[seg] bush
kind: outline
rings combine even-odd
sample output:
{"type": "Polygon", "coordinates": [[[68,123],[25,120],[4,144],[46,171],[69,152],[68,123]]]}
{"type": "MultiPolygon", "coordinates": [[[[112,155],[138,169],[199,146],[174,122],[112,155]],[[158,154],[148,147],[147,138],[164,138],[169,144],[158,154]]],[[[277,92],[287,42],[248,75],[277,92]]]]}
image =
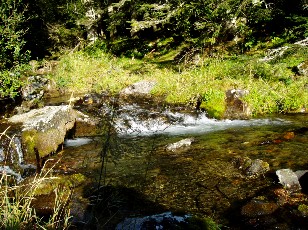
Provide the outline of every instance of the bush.
{"type": "Polygon", "coordinates": [[[23,23],[27,20],[24,16],[25,10],[22,0],[7,0],[2,2],[0,6],[0,60],[1,58],[0,66],[0,70],[8,69],[26,62],[28,61],[30,56],[29,52],[24,50],[25,41],[23,37],[26,31],[26,30],[22,28],[23,23]]]}

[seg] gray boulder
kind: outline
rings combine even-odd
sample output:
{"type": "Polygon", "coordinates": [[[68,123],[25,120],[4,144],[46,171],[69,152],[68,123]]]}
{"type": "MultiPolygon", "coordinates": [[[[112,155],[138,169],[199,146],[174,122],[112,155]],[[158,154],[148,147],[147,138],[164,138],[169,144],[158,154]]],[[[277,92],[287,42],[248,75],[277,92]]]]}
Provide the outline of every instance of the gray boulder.
{"type": "Polygon", "coordinates": [[[142,81],[135,83],[122,90],[120,93],[120,95],[124,96],[127,95],[142,95],[149,94],[156,84],[156,82],[152,81],[142,81]]]}
{"type": "Polygon", "coordinates": [[[31,76],[27,79],[27,83],[24,87],[23,85],[21,92],[22,92],[22,99],[27,101],[36,99],[40,99],[42,98],[44,94],[44,89],[47,87],[48,81],[49,80],[41,76],[31,76]]]}
{"type": "Polygon", "coordinates": [[[76,111],[69,106],[65,105],[63,106],[47,106],[43,108],[39,109],[35,109],[23,114],[16,115],[8,119],[9,122],[15,124],[21,124],[21,139],[24,152],[24,157],[26,162],[30,162],[37,161],[41,158],[46,156],[53,152],[55,152],[58,148],[64,141],[64,139],[68,131],[74,127],[77,115],[76,111]]]}

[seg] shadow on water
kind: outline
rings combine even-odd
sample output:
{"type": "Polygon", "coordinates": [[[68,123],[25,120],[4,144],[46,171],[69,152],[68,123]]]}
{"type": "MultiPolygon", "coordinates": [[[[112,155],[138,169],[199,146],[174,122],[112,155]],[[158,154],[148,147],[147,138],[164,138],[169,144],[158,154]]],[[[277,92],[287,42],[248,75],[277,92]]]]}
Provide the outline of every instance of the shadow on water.
{"type": "Polygon", "coordinates": [[[117,224],[124,220],[125,217],[132,216],[140,216],[153,215],[153,214],[165,212],[167,209],[161,205],[155,202],[148,200],[146,196],[142,193],[134,189],[121,186],[102,186],[99,190],[95,184],[92,184],[84,190],[84,197],[89,199],[90,203],[87,208],[85,214],[85,218],[81,221],[75,220],[75,223],[73,223],[72,229],[114,229],[117,224]]]}

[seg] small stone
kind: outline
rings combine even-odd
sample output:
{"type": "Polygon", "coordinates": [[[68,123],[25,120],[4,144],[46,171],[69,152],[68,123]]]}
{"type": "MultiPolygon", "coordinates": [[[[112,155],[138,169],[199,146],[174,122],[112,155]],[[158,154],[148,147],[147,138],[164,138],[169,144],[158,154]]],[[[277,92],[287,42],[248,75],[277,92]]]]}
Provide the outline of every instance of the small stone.
{"type": "Polygon", "coordinates": [[[283,137],[284,139],[289,140],[293,139],[295,136],[294,132],[286,132],[283,137]]]}
{"type": "Polygon", "coordinates": [[[166,148],[167,151],[175,151],[180,148],[188,146],[190,146],[194,140],[193,138],[185,138],[187,139],[183,139],[177,142],[167,145],[166,148]]]}

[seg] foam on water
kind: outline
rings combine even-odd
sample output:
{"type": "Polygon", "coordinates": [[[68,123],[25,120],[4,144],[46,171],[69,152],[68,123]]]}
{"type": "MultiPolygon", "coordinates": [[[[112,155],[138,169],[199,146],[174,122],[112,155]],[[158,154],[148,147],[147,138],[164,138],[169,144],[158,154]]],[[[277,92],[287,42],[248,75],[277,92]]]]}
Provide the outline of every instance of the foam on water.
{"type": "Polygon", "coordinates": [[[64,146],[67,147],[76,147],[80,146],[85,145],[93,141],[92,139],[88,138],[75,138],[73,139],[66,139],[64,142],[64,146]]]}
{"type": "Polygon", "coordinates": [[[221,120],[211,119],[206,116],[206,113],[193,114],[165,111],[161,112],[149,111],[135,107],[130,107],[120,113],[115,121],[116,127],[119,134],[126,135],[142,135],[165,134],[175,135],[184,134],[193,134],[204,133],[226,129],[234,127],[256,126],[265,125],[278,125],[288,122],[281,119],[261,119],[239,120],[221,120]]]}

